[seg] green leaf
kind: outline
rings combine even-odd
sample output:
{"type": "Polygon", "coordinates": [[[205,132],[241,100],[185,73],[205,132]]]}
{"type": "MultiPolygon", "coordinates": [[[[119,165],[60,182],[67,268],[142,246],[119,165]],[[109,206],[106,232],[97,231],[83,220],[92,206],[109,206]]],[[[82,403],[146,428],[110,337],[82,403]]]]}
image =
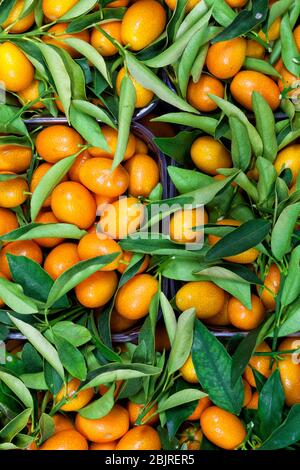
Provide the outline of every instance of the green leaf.
{"type": "Polygon", "coordinates": [[[254,91],[252,95],[252,103],[256,121],[256,126],[259,133],[261,137],[263,144],[263,152],[262,156],[271,162],[275,160],[277,154],[278,148],[275,129],[275,120],[273,112],[269,105],[262,95],[258,92],[254,91]]]}
{"type": "Polygon", "coordinates": [[[276,369],[263,386],[259,396],[258,411],[258,416],[260,420],[260,431],[263,438],[266,439],[281,423],[285,399],[285,394],[281,382],[280,374],[278,369],[276,369]]]}
{"type": "Polygon", "coordinates": [[[235,351],[232,357],[231,375],[231,379],[233,386],[242,375],[252,356],[255,349],[263,340],[265,335],[266,326],[270,324],[270,320],[269,320],[254,330],[250,331],[244,339],[240,342],[235,351]]]}
{"type": "Polygon", "coordinates": [[[96,120],[88,114],[84,113],[73,106],[73,103],[71,103],[70,110],[70,120],[72,127],[74,127],[87,142],[89,144],[96,147],[99,147],[107,151],[110,151],[107,143],[96,120]]]}
{"type": "Polygon", "coordinates": [[[273,432],[269,437],[257,450],[273,450],[282,449],[286,448],[295,443],[299,441],[300,437],[300,429],[299,425],[300,413],[300,404],[295,404],[290,410],[284,422],[276,429],[273,432]]]}
{"type": "Polygon", "coordinates": [[[195,309],[191,308],[180,314],[177,324],[174,341],[172,347],[169,358],[168,365],[168,370],[169,374],[172,374],[181,368],[187,360],[190,353],[191,348],[193,340],[193,332],[195,317],[195,309]]]}
{"type": "Polygon", "coordinates": [[[163,153],[169,156],[178,163],[183,164],[189,161],[190,157],[190,150],[191,146],[195,139],[199,136],[200,132],[196,130],[197,131],[182,131],[177,134],[173,137],[164,137],[154,138],[155,143],[163,153]]]}
{"type": "Polygon", "coordinates": [[[259,202],[263,202],[267,201],[272,194],[275,188],[275,184],[277,179],[277,173],[272,163],[267,159],[262,157],[258,157],[256,163],[256,167],[258,171],[259,175],[259,180],[257,186],[258,194],[259,198],[259,202]]]}
{"type": "Polygon", "coordinates": [[[125,58],[125,62],[129,72],[132,77],[145,88],[151,90],[157,97],[166,102],[184,111],[198,113],[198,111],[191,106],[178,96],[171,90],[158,78],[156,74],[149,69],[143,64],[138,61],[132,54],[126,52],[125,58]]]}
{"type": "Polygon", "coordinates": [[[46,361],[44,361],[44,375],[45,381],[47,385],[48,390],[50,391],[52,395],[57,395],[62,388],[63,386],[63,380],[61,377],[53,367],[46,361]]]}
{"type": "MultiPolygon", "coordinates": [[[[276,78],[281,78],[281,76],[279,72],[272,66],[266,61],[262,59],[258,59],[250,57],[246,57],[246,58],[243,64],[243,68],[260,72],[266,75],[269,75],[276,78]]],[[[263,98],[261,94],[260,96],[263,98]]],[[[253,92],[256,93],[258,92],[253,92]]]]}
{"type": "Polygon", "coordinates": [[[111,254],[97,257],[87,260],[79,262],[66,271],[57,278],[54,283],[49,293],[46,305],[46,309],[47,308],[51,307],[55,302],[81,282],[94,273],[105,266],[113,261],[117,257],[119,253],[113,253],[111,254]]]}
{"type": "Polygon", "coordinates": [[[167,410],[169,410],[178,406],[198,400],[207,396],[207,394],[199,390],[191,388],[192,389],[185,389],[177,392],[170,396],[165,400],[163,400],[161,404],[159,404],[158,408],[157,413],[161,413],[167,410]]]}
{"type": "Polygon", "coordinates": [[[59,19],[60,22],[64,21],[63,22],[71,20],[85,14],[89,11],[93,9],[95,5],[95,1],[93,0],[82,0],[78,2],[71,8],[61,17],[59,19]]]}
{"type": "Polygon", "coordinates": [[[112,409],[114,405],[114,397],[115,385],[113,384],[103,396],[85,407],[79,410],[79,415],[87,419],[99,419],[107,415],[112,409]]]}
{"type": "Polygon", "coordinates": [[[61,336],[56,333],[53,335],[56,348],[60,359],[65,369],[69,372],[72,377],[75,377],[82,381],[85,380],[87,374],[87,370],[84,358],[81,352],[62,336],[61,336]]]}
{"type": "Polygon", "coordinates": [[[36,188],[32,195],[30,207],[31,217],[32,221],[35,220],[44,202],[58,183],[59,183],[69,170],[74,162],[77,156],[77,154],[68,157],[63,159],[59,161],[51,168],[47,172],[42,178],[36,188]]]}
{"type": "Polygon", "coordinates": [[[10,443],[15,436],[17,435],[26,427],[32,412],[32,408],[30,408],[23,411],[9,422],[5,427],[1,429],[0,434],[0,441],[5,441],[6,443],[10,443]]]}
{"type": "Polygon", "coordinates": [[[234,167],[238,168],[244,171],[248,168],[251,158],[251,145],[247,129],[243,123],[236,117],[232,116],[233,117],[229,117],[229,121],[231,132],[232,137],[231,144],[231,154],[234,167]]]}
{"type": "Polygon", "coordinates": [[[278,259],[281,260],[285,254],[289,252],[291,248],[291,242],[292,234],[294,230],[300,210],[300,203],[296,203],[288,206],[283,210],[277,220],[272,232],[271,239],[271,247],[273,255],[278,259]]]}
{"type": "Polygon", "coordinates": [[[32,240],[38,238],[53,238],[59,237],[63,238],[78,239],[82,238],[86,233],[86,231],[80,229],[76,226],[72,224],[62,223],[38,224],[40,223],[30,223],[1,236],[0,239],[5,242],[8,242],[24,240],[32,240]]]}
{"type": "Polygon", "coordinates": [[[118,137],[116,149],[113,161],[112,170],[114,170],[124,159],[129,137],[132,118],[134,113],[135,106],[136,100],[136,91],[133,83],[131,78],[126,74],[122,80],[121,85],[119,107],[119,122],[118,137]]]}
{"type": "Polygon", "coordinates": [[[106,112],[97,106],[87,101],[81,100],[73,100],[72,103],[73,107],[77,110],[90,116],[111,127],[115,129],[116,127],[114,123],[110,118],[106,112]]]}
{"type": "Polygon", "coordinates": [[[44,372],[39,372],[35,373],[23,374],[20,376],[25,385],[30,389],[42,391],[40,390],[48,390],[48,387],[45,381],[44,372]]]}
{"type": "Polygon", "coordinates": [[[288,13],[285,13],[281,20],[280,30],[281,46],[283,63],[289,72],[297,77],[300,77],[300,64],[294,60],[299,56],[299,51],[295,41],[288,13]]]}
{"type": "Polygon", "coordinates": [[[7,306],[10,307],[13,311],[27,315],[33,314],[38,312],[38,308],[35,302],[24,294],[22,287],[18,284],[11,282],[4,278],[0,278],[0,297],[7,306]]]}
{"type": "Polygon", "coordinates": [[[88,373],[86,380],[81,386],[80,389],[84,390],[92,387],[96,387],[102,384],[112,383],[118,380],[126,380],[134,378],[151,376],[153,375],[157,375],[161,373],[161,368],[155,367],[150,365],[142,364],[135,364],[137,363],[127,364],[112,363],[103,366],[99,368],[88,373]]]}
{"type": "Polygon", "coordinates": [[[16,376],[12,375],[0,370],[0,380],[5,383],[5,384],[19,399],[27,408],[33,408],[33,399],[29,391],[22,381],[18,378],[16,376]]]}
{"type": "Polygon", "coordinates": [[[172,166],[168,166],[168,172],[170,177],[177,190],[181,194],[185,194],[191,192],[189,191],[194,191],[210,184],[216,181],[211,177],[196,170],[190,170],[176,167],[172,166]]]}
{"type": "Polygon", "coordinates": [[[300,293],[300,285],[299,281],[300,273],[300,246],[298,246],[292,251],[291,255],[288,269],[288,273],[284,283],[281,298],[281,305],[285,307],[290,304],[299,297],[300,293]]]}
{"type": "Polygon", "coordinates": [[[73,48],[89,60],[105,79],[110,86],[112,86],[110,77],[109,76],[106,64],[104,58],[100,55],[98,51],[87,42],[77,38],[72,37],[64,40],[64,42],[73,48]]]}
{"type": "MultiPolygon", "coordinates": [[[[9,254],[7,256],[13,279],[16,283],[21,285],[25,294],[42,302],[46,301],[51,288],[54,282],[47,272],[37,263],[29,258],[22,256],[17,256],[9,254]]],[[[55,303],[54,308],[63,308],[69,305],[68,298],[65,296],[60,299],[60,301],[55,303]]]]}
{"type": "Polygon", "coordinates": [[[250,123],[243,111],[236,106],[229,102],[217,96],[212,94],[207,94],[220,108],[225,114],[228,118],[232,117],[236,117],[241,123],[243,123],[247,130],[253,151],[256,157],[261,156],[263,151],[263,144],[260,136],[258,132],[254,126],[250,123]]]}
{"type": "Polygon", "coordinates": [[[49,335],[48,339],[52,341],[52,332],[56,335],[63,337],[70,343],[75,347],[79,347],[88,342],[91,338],[91,334],[89,330],[85,327],[79,324],[74,323],[70,321],[60,321],[54,325],[51,330],[48,330],[49,335]]]}
{"type": "Polygon", "coordinates": [[[284,317],[284,321],[283,321],[279,331],[278,336],[282,336],[281,337],[290,335],[299,331],[300,315],[300,299],[297,299],[297,300],[290,305],[289,305],[287,309],[284,317]]]}
{"type": "Polygon", "coordinates": [[[69,111],[71,99],[71,82],[65,66],[63,61],[60,55],[55,48],[49,45],[42,43],[39,43],[39,47],[48,66],[54,81],[56,90],[59,97],[62,103],[67,119],[69,116],[69,111]]]}
{"type": "Polygon", "coordinates": [[[39,426],[41,435],[39,444],[41,444],[45,441],[55,433],[55,424],[53,418],[49,415],[45,413],[42,413],[39,422],[39,426]]]}
{"type": "Polygon", "coordinates": [[[43,336],[37,329],[30,325],[16,318],[9,314],[8,316],[13,323],[19,330],[46,360],[57,372],[61,378],[64,378],[64,371],[58,355],[55,349],[43,336]]]}
{"type": "Polygon", "coordinates": [[[175,124],[192,127],[192,128],[201,130],[205,133],[214,136],[218,124],[218,120],[214,118],[206,116],[198,116],[189,112],[175,112],[173,113],[169,113],[152,119],[151,121],[156,122],[167,122],[173,124],[175,124]]]}
{"type": "Polygon", "coordinates": [[[253,0],[251,10],[246,9],[242,9],[232,22],[232,23],[227,26],[217,37],[212,40],[212,43],[223,41],[235,38],[245,34],[253,29],[260,24],[264,22],[267,16],[268,12],[268,0],[253,0]]]}
{"type": "Polygon", "coordinates": [[[197,319],[195,325],[194,338],[192,350],[192,358],[198,379],[204,390],[215,404],[223,409],[235,414],[239,414],[242,407],[244,396],[244,389],[241,377],[233,386],[231,382],[231,376],[232,360],[225,348],[213,334],[197,319]]]}
{"type": "Polygon", "coordinates": [[[202,16],[193,26],[183,33],[181,35],[177,40],[166,49],[158,55],[144,62],[146,66],[154,68],[158,68],[165,67],[177,61],[181,56],[186,47],[198,32],[201,29],[208,24],[210,18],[212,13],[212,9],[206,12],[204,10],[202,16]]]}
{"type": "Polygon", "coordinates": [[[173,345],[175,340],[176,334],[177,322],[175,314],[173,309],[170,303],[167,298],[163,292],[161,292],[160,297],[161,307],[163,315],[164,321],[171,346],[173,345]]]}
{"type": "Polygon", "coordinates": [[[206,260],[209,261],[239,254],[257,245],[264,240],[269,232],[271,225],[269,221],[261,219],[254,219],[246,222],[222,238],[210,249],[206,255],[206,260]]]}

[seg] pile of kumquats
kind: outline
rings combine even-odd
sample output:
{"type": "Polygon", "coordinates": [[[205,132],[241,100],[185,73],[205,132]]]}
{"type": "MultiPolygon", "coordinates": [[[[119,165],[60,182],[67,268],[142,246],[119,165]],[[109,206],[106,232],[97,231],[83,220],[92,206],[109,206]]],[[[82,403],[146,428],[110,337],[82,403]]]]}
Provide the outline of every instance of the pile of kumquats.
{"type": "Polygon", "coordinates": [[[257,450],[300,450],[300,0],[1,0],[0,13],[0,450],[257,450]]]}

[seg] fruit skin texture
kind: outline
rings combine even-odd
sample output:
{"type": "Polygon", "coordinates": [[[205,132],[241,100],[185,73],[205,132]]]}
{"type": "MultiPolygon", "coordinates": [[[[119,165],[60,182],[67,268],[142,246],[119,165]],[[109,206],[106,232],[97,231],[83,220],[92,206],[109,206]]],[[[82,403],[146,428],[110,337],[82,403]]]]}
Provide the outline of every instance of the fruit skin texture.
{"type": "Polygon", "coordinates": [[[214,77],[204,74],[202,74],[198,82],[194,83],[193,80],[190,80],[187,90],[187,101],[193,106],[200,111],[204,112],[208,112],[213,111],[218,107],[216,103],[207,95],[209,94],[213,94],[221,98],[225,97],[224,96],[224,87],[220,80],[214,77]]]}
{"type": "Polygon", "coordinates": [[[118,243],[113,240],[108,238],[102,239],[99,238],[96,233],[92,233],[84,236],[80,241],[78,245],[78,254],[81,260],[86,260],[98,256],[106,255],[119,252],[119,254],[114,261],[104,267],[99,271],[112,271],[118,268],[120,258],[122,257],[122,250],[118,244],[118,243]]]}
{"type": "Polygon", "coordinates": [[[254,391],[254,392],[251,399],[246,406],[247,409],[252,409],[257,410],[258,408],[259,395],[258,391],[254,391]]]}
{"type": "MultiPolygon", "coordinates": [[[[185,12],[187,13],[191,11],[201,0],[188,0],[185,8],[185,12]]],[[[177,2],[177,0],[165,0],[165,2],[172,11],[175,10],[177,2]]]]}
{"type": "Polygon", "coordinates": [[[203,319],[211,317],[217,314],[223,308],[225,301],[225,293],[220,287],[209,281],[197,281],[193,282],[189,282],[179,289],[176,295],[176,305],[182,312],[190,308],[195,308],[197,317],[203,319]]]}
{"type": "Polygon", "coordinates": [[[22,51],[14,44],[10,42],[5,42],[0,45],[0,61],[1,65],[0,72],[0,81],[3,81],[6,90],[13,92],[19,92],[25,89],[30,85],[34,78],[34,69],[31,63],[22,51]]]}
{"type": "Polygon", "coordinates": [[[83,305],[88,308],[96,308],[104,306],[112,297],[117,287],[118,280],[115,272],[111,271],[107,272],[99,271],[90,276],[75,287],[75,291],[78,301],[83,305]]]}
{"type": "MultiPolygon", "coordinates": [[[[224,259],[231,262],[242,264],[249,264],[254,262],[258,256],[259,254],[258,250],[255,248],[251,248],[249,249],[236,255],[226,257],[222,258],[224,259]]],[[[225,225],[240,226],[241,224],[242,223],[233,219],[223,219],[217,222],[218,225],[225,225]]],[[[216,244],[220,239],[220,237],[210,234],[208,238],[209,243],[212,245],[216,244]]]]}
{"type": "Polygon", "coordinates": [[[248,39],[247,42],[246,56],[249,57],[261,59],[263,59],[265,54],[265,48],[260,44],[256,41],[252,39],[248,39]]]}
{"type": "MultiPolygon", "coordinates": [[[[104,57],[109,57],[115,55],[117,52],[117,48],[105,37],[103,33],[94,28],[91,35],[91,45],[104,57]]],[[[122,45],[121,29],[121,25],[122,25],[121,21],[112,21],[107,23],[101,24],[101,29],[102,29],[122,45]]]]}
{"type": "Polygon", "coordinates": [[[40,264],[42,263],[43,256],[40,248],[34,241],[30,240],[26,240],[22,241],[17,241],[9,243],[1,249],[0,254],[0,271],[9,279],[11,279],[11,274],[8,263],[6,255],[11,254],[18,256],[24,256],[40,264]]]}
{"type": "Polygon", "coordinates": [[[205,410],[200,418],[201,428],[206,438],[219,447],[226,450],[233,450],[242,444],[246,436],[246,432],[244,426],[238,417],[216,406],[212,406],[205,410]]]}
{"type": "Polygon", "coordinates": [[[93,442],[100,443],[112,442],[120,438],[126,434],[129,428],[129,418],[128,411],[123,407],[119,405],[115,405],[107,415],[99,419],[88,419],[77,414],[75,422],[75,426],[78,431],[89,440],[93,442]]]}
{"type": "Polygon", "coordinates": [[[0,207],[0,236],[2,236],[18,228],[19,224],[16,216],[14,212],[8,209],[0,207]]]}
{"type": "Polygon", "coordinates": [[[55,0],[57,1],[49,0],[43,0],[42,5],[42,9],[46,17],[53,21],[54,21],[61,17],[77,4],[79,0],[55,0]]]}
{"type": "Polygon", "coordinates": [[[90,445],[89,449],[90,451],[105,450],[115,450],[117,443],[117,441],[111,441],[113,442],[101,443],[96,443],[92,442],[90,445]]]}
{"type": "Polygon", "coordinates": [[[59,432],[64,431],[70,429],[74,429],[74,425],[70,418],[58,413],[52,417],[54,422],[55,428],[55,434],[59,432]]]}
{"type": "Polygon", "coordinates": [[[158,291],[158,282],[154,277],[149,274],[140,274],[135,276],[123,285],[119,290],[116,297],[115,306],[118,313],[125,318],[132,320],[137,320],[144,317],[148,314],[151,301],[153,297],[158,291]]]}
{"type": "Polygon", "coordinates": [[[273,41],[279,38],[280,34],[281,17],[277,17],[273,22],[270,27],[266,35],[262,30],[260,31],[259,31],[258,35],[263,41],[268,42],[273,41]]]}
{"type": "Polygon", "coordinates": [[[259,326],[265,317],[265,310],[262,302],[257,296],[252,294],[251,296],[252,308],[248,310],[237,298],[233,297],[229,300],[228,309],[229,319],[232,324],[236,327],[243,330],[251,330],[259,326]]]}
{"type": "MultiPolygon", "coordinates": [[[[13,208],[18,206],[24,203],[27,198],[26,192],[28,191],[28,183],[23,178],[15,176],[17,177],[15,178],[0,182],[0,207],[7,208],[13,208]]],[[[6,171],[3,173],[12,173],[6,171]]]]}
{"type": "Polygon", "coordinates": [[[192,358],[191,353],[188,358],[182,367],[180,368],[180,372],[184,380],[190,383],[199,383],[198,377],[197,377],[192,358]]]}
{"type": "Polygon", "coordinates": [[[129,44],[131,50],[138,51],[144,48],[153,42],[157,38],[158,38],[165,28],[166,22],[166,13],[163,7],[157,1],[151,0],[140,0],[129,7],[126,12],[123,18],[121,32],[123,44],[125,45],[129,44]]]}
{"type": "Polygon", "coordinates": [[[48,439],[39,449],[43,451],[60,450],[88,450],[88,444],[86,440],[80,433],[75,430],[69,429],[71,430],[66,430],[55,434],[48,439]]]}
{"type": "Polygon", "coordinates": [[[252,390],[248,382],[244,379],[243,378],[244,392],[244,396],[243,407],[247,407],[248,405],[251,401],[253,397],[252,396],[252,390]]]}
{"type": "Polygon", "coordinates": [[[204,410],[208,408],[208,407],[212,405],[212,403],[208,397],[204,397],[200,399],[195,409],[191,415],[187,418],[187,421],[194,421],[200,419],[201,416],[204,410]]]}
{"type": "Polygon", "coordinates": [[[228,5],[232,8],[240,8],[244,6],[249,1],[247,0],[225,0],[228,5]]]}
{"type": "MultiPolygon", "coordinates": [[[[150,103],[154,96],[154,93],[150,90],[145,88],[131,76],[130,77],[136,92],[136,98],[135,107],[137,108],[141,108],[145,107],[150,103]]],[[[118,73],[116,80],[116,87],[118,95],[120,96],[121,86],[122,81],[125,75],[125,69],[123,66],[118,73]]]]}
{"type": "Polygon", "coordinates": [[[111,332],[114,333],[120,333],[125,331],[131,328],[136,322],[135,320],[129,320],[119,315],[115,309],[114,308],[111,315],[110,324],[111,332]]]}
{"type": "Polygon", "coordinates": [[[256,91],[262,95],[268,103],[273,111],[279,106],[280,100],[279,96],[280,94],[280,90],[273,80],[267,76],[259,72],[253,71],[245,71],[241,71],[236,74],[231,83],[230,88],[232,94],[236,101],[247,109],[252,111],[252,95],[253,91],[256,91]]]}
{"type": "Polygon", "coordinates": [[[46,258],[44,264],[44,268],[47,273],[55,280],[65,271],[73,266],[80,261],[77,249],[77,244],[68,242],[59,245],[52,249],[46,258]]]}
{"type": "Polygon", "coordinates": [[[69,23],[59,23],[49,28],[48,33],[54,36],[57,36],[57,39],[48,36],[44,36],[43,41],[47,44],[53,45],[57,47],[65,50],[74,58],[78,58],[82,55],[80,53],[63,41],[69,38],[74,38],[89,42],[89,33],[87,29],[78,33],[72,34],[64,33],[68,27],[69,23]]]}
{"type": "MultiPolygon", "coordinates": [[[[127,407],[127,409],[129,414],[129,418],[131,426],[134,426],[140,414],[143,410],[145,405],[141,404],[137,404],[131,401],[129,401],[127,407]]],[[[154,424],[158,423],[159,419],[158,415],[157,414],[153,416],[150,419],[150,416],[154,414],[157,410],[157,404],[154,404],[152,407],[144,417],[141,424],[146,424],[150,426],[154,425],[154,424]]]]}
{"type": "Polygon", "coordinates": [[[243,65],[246,55],[247,41],[243,38],[236,38],[230,40],[217,42],[209,47],[206,59],[206,64],[208,69],[211,74],[220,79],[226,79],[231,78],[236,75],[243,65]]]}
{"type": "Polygon", "coordinates": [[[35,103],[30,106],[30,109],[41,109],[45,108],[44,102],[40,101],[35,101],[35,100],[40,97],[39,84],[40,82],[37,80],[33,80],[33,82],[25,89],[19,92],[19,99],[22,105],[27,105],[34,101],[35,103]]]}
{"type": "Polygon", "coordinates": [[[300,144],[293,144],[286,147],[279,152],[274,163],[274,166],[278,174],[284,169],[288,168],[291,170],[293,178],[292,179],[291,185],[295,184],[300,170],[300,144]]]}
{"type": "Polygon", "coordinates": [[[94,391],[92,387],[79,392],[76,396],[77,389],[79,388],[80,382],[78,379],[74,378],[66,384],[68,385],[62,387],[62,388],[55,398],[55,402],[57,403],[62,400],[66,395],[69,399],[65,404],[60,407],[60,410],[69,412],[71,411],[75,411],[79,410],[89,403],[92,399],[94,395],[94,391]],[[74,398],[71,397],[75,394],[74,398]]]}
{"type": "Polygon", "coordinates": [[[100,195],[112,198],[118,197],[125,193],[129,184],[129,175],[122,165],[118,165],[112,172],[112,160],[105,158],[96,158],[89,159],[82,165],[79,171],[79,177],[82,184],[91,191],[100,195]]]}
{"type": "MultiPolygon", "coordinates": [[[[297,354],[294,356],[291,354],[287,354],[279,356],[283,359],[278,361],[278,367],[280,374],[281,380],[285,395],[286,402],[287,406],[292,406],[295,404],[300,403],[300,367],[299,358],[297,354]]],[[[299,339],[291,338],[287,338],[280,344],[278,350],[285,351],[289,350],[298,349],[300,345],[299,339]]]]}
{"type": "MultiPolygon", "coordinates": [[[[101,126],[101,130],[104,137],[111,152],[105,150],[98,147],[92,147],[88,149],[89,153],[94,157],[110,158],[113,159],[116,150],[118,137],[118,131],[108,126],[101,126]]],[[[125,153],[124,160],[126,160],[134,155],[136,148],[136,139],[134,135],[130,132],[127,147],[125,153]]]]}
{"type": "Polygon", "coordinates": [[[77,156],[75,160],[68,173],[68,176],[70,180],[76,182],[80,182],[79,174],[80,170],[83,165],[87,160],[91,159],[91,156],[87,150],[86,150],[77,156]]]}
{"type": "Polygon", "coordinates": [[[104,209],[99,222],[99,229],[105,234],[114,239],[122,239],[135,232],[141,225],[144,219],[145,210],[143,205],[137,198],[129,197],[124,197],[109,205],[108,207],[104,209]]]}
{"type": "Polygon", "coordinates": [[[264,282],[264,286],[271,290],[271,293],[266,289],[261,289],[258,285],[258,292],[261,299],[263,303],[267,310],[271,311],[275,310],[276,303],[274,297],[278,294],[280,287],[280,273],[279,269],[276,264],[272,263],[270,267],[268,272],[265,277],[264,282]]]}
{"type": "Polygon", "coordinates": [[[129,176],[129,185],[128,190],[130,194],[135,197],[143,196],[148,197],[151,192],[159,182],[159,169],[157,164],[153,158],[148,155],[142,154],[136,154],[130,159],[125,163],[125,168],[129,176]]]}
{"type": "MultiPolygon", "coordinates": [[[[259,372],[267,378],[271,375],[270,362],[271,356],[257,356],[253,355],[250,360],[249,364],[246,368],[244,373],[244,377],[247,381],[252,387],[256,387],[256,384],[253,372],[252,373],[252,368],[256,369],[259,372]]],[[[255,352],[271,352],[270,348],[266,342],[262,342],[256,349],[255,352]]]]}
{"type": "Polygon", "coordinates": [[[116,450],[161,450],[161,444],[158,432],[150,426],[146,425],[141,426],[137,426],[129,431],[121,438],[116,447],[116,450]]]}
{"type": "MultiPolygon", "coordinates": [[[[121,274],[123,274],[127,268],[133,256],[133,252],[123,251],[123,253],[118,266],[117,269],[121,274]]],[[[149,255],[146,255],[143,262],[138,271],[137,274],[141,274],[146,271],[148,267],[150,262],[150,258],[149,255]]]]}
{"type": "Polygon", "coordinates": [[[96,204],[94,199],[90,192],[82,185],[76,182],[65,182],[60,184],[52,191],[51,202],[51,207],[54,214],[60,221],[77,225],[80,229],[87,229],[92,225],[96,217],[96,204]]]}
{"type": "Polygon", "coordinates": [[[29,168],[32,158],[32,151],[30,147],[19,146],[11,144],[12,145],[0,145],[0,171],[7,171],[15,173],[21,173],[25,171],[29,168]]]}
{"type": "Polygon", "coordinates": [[[293,34],[294,36],[295,41],[298,49],[300,52],[300,25],[298,25],[294,30],[293,34]]]}
{"type": "MultiPolygon", "coordinates": [[[[35,239],[35,242],[39,245],[43,247],[50,248],[52,248],[60,243],[62,243],[64,239],[62,238],[55,237],[51,238],[39,238],[35,239]]],[[[43,212],[38,215],[35,220],[36,223],[50,224],[51,223],[58,223],[58,219],[54,216],[53,212],[49,211],[47,212],[43,212]]]]}
{"type": "Polygon", "coordinates": [[[196,209],[186,210],[180,210],[174,213],[175,214],[171,217],[169,229],[170,237],[172,240],[178,243],[198,243],[202,241],[204,236],[203,230],[196,231],[192,230],[194,227],[206,224],[208,223],[208,216],[205,210],[201,208],[196,209]]]}
{"type": "Polygon", "coordinates": [[[38,153],[43,159],[49,163],[55,163],[64,158],[72,155],[76,153],[80,150],[80,146],[83,145],[83,140],[77,131],[67,126],[61,125],[55,125],[43,129],[38,135],[36,141],[36,149],[38,153]]]}
{"type": "Polygon", "coordinates": [[[191,157],[195,165],[202,171],[212,176],[217,175],[217,169],[222,168],[228,168],[232,167],[231,155],[223,145],[210,136],[201,136],[194,141],[191,147],[190,154],[191,152],[191,157]]]}
{"type": "Polygon", "coordinates": [[[12,25],[14,26],[10,27],[8,32],[17,34],[22,33],[28,30],[33,25],[35,21],[34,12],[31,12],[23,18],[19,19],[23,11],[25,0],[18,0],[14,6],[11,10],[9,14],[7,19],[1,25],[4,30],[9,26],[12,25]]]}
{"type": "Polygon", "coordinates": [[[230,322],[228,312],[228,305],[230,297],[230,295],[229,294],[225,292],[225,302],[223,308],[216,315],[205,320],[205,323],[216,326],[225,326],[230,324],[230,322]]]}

